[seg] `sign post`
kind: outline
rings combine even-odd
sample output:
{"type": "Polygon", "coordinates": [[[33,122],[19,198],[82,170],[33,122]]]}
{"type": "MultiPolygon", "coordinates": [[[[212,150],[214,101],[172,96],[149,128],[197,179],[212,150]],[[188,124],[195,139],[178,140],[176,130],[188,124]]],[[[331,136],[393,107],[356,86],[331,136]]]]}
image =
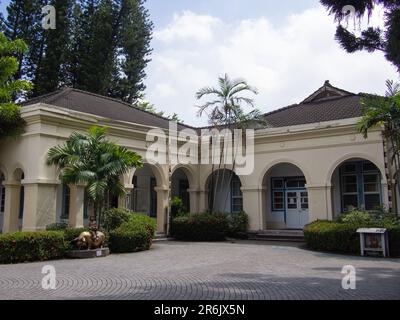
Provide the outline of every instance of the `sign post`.
{"type": "Polygon", "coordinates": [[[379,228],[363,228],[356,230],[360,235],[360,241],[361,255],[364,256],[369,252],[372,253],[382,253],[383,257],[388,257],[389,253],[388,236],[387,229],[379,228]]]}

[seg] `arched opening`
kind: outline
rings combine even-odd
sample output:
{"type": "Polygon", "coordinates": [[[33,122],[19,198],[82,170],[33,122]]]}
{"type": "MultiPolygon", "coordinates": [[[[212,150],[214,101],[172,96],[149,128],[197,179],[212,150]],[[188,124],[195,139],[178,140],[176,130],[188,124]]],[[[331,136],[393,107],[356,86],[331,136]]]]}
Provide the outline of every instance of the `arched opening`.
{"type": "Polygon", "coordinates": [[[3,184],[4,180],[5,182],[5,177],[3,173],[0,170],[0,233],[2,233],[3,227],[4,216],[5,208],[5,188],[3,184]]]}
{"type": "Polygon", "coordinates": [[[331,180],[331,193],[333,213],[334,217],[337,217],[341,214],[356,209],[371,211],[383,205],[383,193],[381,181],[382,177],[381,172],[375,164],[367,160],[359,158],[353,158],[346,161],[337,166],[332,175],[331,180]]]}
{"type": "MultiPolygon", "coordinates": [[[[17,219],[18,221],[17,226],[18,230],[22,230],[24,216],[25,196],[25,188],[22,184],[21,182],[25,179],[25,175],[22,169],[16,169],[14,172],[13,176],[14,180],[18,185],[18,187],[16,191],[17,193],[17,206],[16,211],[13,212],[14,214],[17,213],[17,219]]],[[[12,220],[16,219],[12,216],[12,220]]]]}
{"type": "Polygon", "coordinates": [[[309,221],[309,206],[307,184],[305,176],[301,169],[290,163],[279,163],[268,170],[264,176],[263,183],[263,213],[266,223],[266,229],[302,229],[309,221]]]}
{"type": "Polygon", "coordinates": [[[157,180],[155,176],[152,168],[150,164],[146,164],[141,168],[136,170],[132,180],[133,187],[134,187],[131,193],[130,209],[135,212],[145,214],[155,218],[157,217],[157,193],[155,189],[157,185],[157,180]]]}
{"type": "Polygon", "coordinates": [[[225,169],[214,171],[207,180],[206,186],[208,191],[207,204],[207,208],[212,212],[232,214],[237,214],[243,211],[243,195],[241,189],[242,185],[239,177],[231,170],[225,169]]]}
{"type": "Polygon", "coordinates": [[[190,195],[189,191],[190,185],[188,177],[183,168],[178,168],[178,169],[174,171],[171,177],[171,195],[173,198],[175,197],[179,198],[182,202],[186,212],[190,212],[190,195]]]}

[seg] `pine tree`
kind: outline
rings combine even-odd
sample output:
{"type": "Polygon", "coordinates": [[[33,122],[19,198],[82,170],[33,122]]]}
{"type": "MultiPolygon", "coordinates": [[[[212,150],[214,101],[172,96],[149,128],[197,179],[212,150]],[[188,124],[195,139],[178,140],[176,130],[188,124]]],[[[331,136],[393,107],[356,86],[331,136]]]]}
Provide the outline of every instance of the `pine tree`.
{"type": "Polygon", "coordinates": [[[104,95],[108,94],[110,89],[113,73],[116,67],[116,34],[114,27],[116,13],[116,9],[112,0],[102,0],[98,2],[92,1],[87,2],[84,8],[78,23],[81,26],[76,29],[78,42],[76,48],[77,52],[76,56],[80,58],[76,65],[76,82],[75,86],[80,89],[104,95]]]}
{"type": "Polygon", "coordinates": [[[45,34],[44,39],[44,49],[40,57],[41,58],[37,68],[33,82],[34,87],[33,96],[42,95],[56,90],[61,86],[68,83],[67,72],[69,55],[68,54],[68,49],[71,17],[72,13],[72,0],[54,0],[49,3],[56,8],[56,29],[42,30],[45,34]]]}
{"type": "Polygon", "coordinates": [[[149,17],[149,12],[144,6],[145,0],[122,0],[120,7],[121,16],[120,25],[120,33],[119,38],[120,52],[122,56],[120,67],[123,76],[119,76],[116,87],[112,88],[110,95],[130,103],[136,102],[146,88],[144,83],[145,75],[145,69],[150,60],[149,56],[152,50],[150,47],[153,25],[149,17]]]}
{"type": "Polygon", "coordinates": [[[51,0],[49,4],[55,6],[57,18],[56,29],[44,30],[42,26],[42,7],[47,4],[48,0],[11,0],[7,9],[9,14],[2,24],[8,39],[22,38],[28,45],[29,49],[28,53],[18,53],[19,70],[14,78],[29,78],[34,84],[34,90],[30,96],[35,96],[48,93],[55,90],[64,85],[68,85],[80,89],[121,99],[130,103],[134,102],[143,95],[145,73],[145,69],[149,61],[151,35],[153,26],[149,18],[148,12],[144,6],[144,0],[51,0]]]}
{"type": "Polygon", "coordinates": [[[23,40],[28,46],[28,51],[16,53],[19,67],[15,77],[16,79],[27,78],[31,77],[37,65],[40,54],[40,50],[42,46],[43,40],[40,34],[41,30],[41,9],[45,4],[45,0],[28,0],[24,1],[16,0],[11,0],[7,8],[7,17],[2,25],[2,30],[8,39],[8,40],[13,41],[18,38],[23,40]]]}
{"type": "Polygon", "coordinates": [[[374,9],[379,5],[383,6],[385,11],[385,29],[370,27],[364,30],[358,36],[341,25],[337,26],[336,39],[345,50],[350,53],[358,51],[365,50],[369,52],[380,51],[384,52],[387,60],[394,64],[400,73],[400,4],[398,0],[321,0],[320,2],[328,9],[330,14],[333,14],[338,22],[343,21],[350,12],[344,12],[344,7],[351,4],[355,9],[355,19],[359,20],[366,14],[370,17],[374,9]]]}

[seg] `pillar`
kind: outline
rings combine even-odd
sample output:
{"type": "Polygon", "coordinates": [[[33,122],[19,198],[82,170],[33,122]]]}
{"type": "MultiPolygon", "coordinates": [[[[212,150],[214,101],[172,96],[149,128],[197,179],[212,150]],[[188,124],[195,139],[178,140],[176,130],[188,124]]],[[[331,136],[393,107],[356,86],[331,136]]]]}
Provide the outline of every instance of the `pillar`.
{"type": "Polygon", "coordinates": [[[131,184],[126,184],[125,187],[126,193],[118,198],[118,208],[128,209],[129,210],[133,207],[131,203],[130,202],[130,196],[133,190],[134,186],[131,184]]]}
{"type": "Polygon", "coordinates": [[[199,201],[200,191],[198,190],[190,189],[188,190],[190,197],[190,213],[198,213],[202,212],[199,210],[199,201]]]}
{"type": "Polygon", "coordinates": [[[198,201],[198,212],[201,213],[206,212],[208,209],[208,190],[199,190],[198,195],[199,200],[198,201]]]}
{"type": "Polygon", "coordinates": [[[57,189],[58,182],[40,181],[41,180],[33,181],[21,181],[25,189],[25,195],[22,231],[38,231],[45,230],[46,226],[56,222],[56,211],[57,189]]]}
{"type": "Polygon", "coordinates": [[[19,227],[19,196],[20,188],[21,186],[19,182],[13,181],[3,181],[3,185],[5,188],[5,208],[3,220],[3,228],[2,232],[5,233],[18,231],[19,227]]]}
{"type": "Polygon", "coordinates": [[[313,185],[307,186],[309,201],[309,221],[310,223],[317,220],[333,220],[333,213],[331,191],[331,186],[324,184],[326,185],[313,185]]]}
{"type": "Polygon", "coordinates": [[[263,214],[262,205],[261,199],[263,190],[257,187],[242,187],[243,201],[243,209],[247,214],[249,218],[249,230],[254,231],[258,231],[264,229],[265,221],[263,214]]]}
{"type": "Polygon", "coordinates": [[[156,187],[155,190],[157,193],[157,231],[162,233],[166,233],[167,231],[168,225],[167,227],[168,221],[167,215],[168,203],[168,197],[169,189],[164,187],[156,187]]]}
{"type": "Polygon", "coordinates": [[[70,191],[69,217],[69,225],[73,228],[82,228],[84,225],[84,207],[85,185],[69,185],[70,191]]]}

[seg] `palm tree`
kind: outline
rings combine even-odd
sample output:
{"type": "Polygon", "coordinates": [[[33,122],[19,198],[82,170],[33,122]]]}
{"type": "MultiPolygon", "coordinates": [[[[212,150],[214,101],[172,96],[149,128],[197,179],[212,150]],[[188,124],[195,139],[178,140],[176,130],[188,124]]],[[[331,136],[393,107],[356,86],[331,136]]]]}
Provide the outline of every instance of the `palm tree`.
{"type": "Polygon", "coordinates": [[[140,156],[135,153],[117,145],[106,138],[107,128],[91,127],[88,132],[88,136],[78,133],[73,133],[67,140],[65,144],[51,148],[48,152],[47,161],[47,165],[57,165],[61,170],[60,178],[64,184],[85,184],[88,197],[94,208],[94,213],[100,226],[104,206],[104,201],[107,195],[120,196],[126,194],[124,186],[120,181],[120,177],[134,167],[141,167],[143,164],[140,156]]]}
{"type": "MultiPolygon", "coordinates": [[[[213,96],[212,100],[199,106],[198,116],[200,117],[207,114],[210,125],[216,128],[241,129],[259,123],[264,123],[265,121],[260,111],[256,109],[247,114],[243,110],[243,104],[254,108],[254,100],[240,94],[258,94],[257,89],[251,86],[243,79],[237,79],[231,80],[227,74],[222,77],[218,78],[219,87],[205,87],[199,90],[196,94],[196,98],[199,100],[206,96],[213,96]]],[[[218,184],[222,159],[224,152],[223,145],[217,173],[216,181],[214,181],[214,163],[212,168],[211,183],[211,188],[213,192],[213,198],[209,197],[209,210],[213,211],[215,202],[216,192],[215,184],[218,184]]],[[[235,169],[236,157],[238,155],[233,155],[233,170],[235,169]]],[[[222,182],[224,179],[226,165],[224,163],[222,182]]],[[[231,173],[229,181],[233,179],[233,173],[231,173]]]]}
{"type": "Polygon", "coordinates": [[[400,165],[400,85],[389,80],[386,81],[387,91],[385,97],[372,95],[367,97],[362,101],[363,107],[363,117],[358,124],[359,131],[364,134],[364,137],[367,138],[369,130],[377,125],[385,125],[385,136],[390,142],[390,152],[392,156],[391,160],[395,168],[394,179],[398,189],[400,187],[398,182],[400,171],[399,173],[400,165]]]}

